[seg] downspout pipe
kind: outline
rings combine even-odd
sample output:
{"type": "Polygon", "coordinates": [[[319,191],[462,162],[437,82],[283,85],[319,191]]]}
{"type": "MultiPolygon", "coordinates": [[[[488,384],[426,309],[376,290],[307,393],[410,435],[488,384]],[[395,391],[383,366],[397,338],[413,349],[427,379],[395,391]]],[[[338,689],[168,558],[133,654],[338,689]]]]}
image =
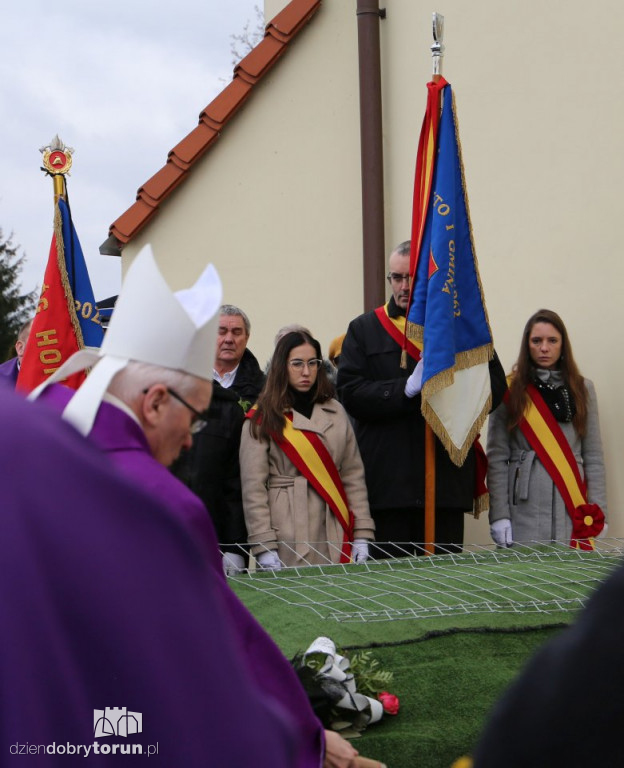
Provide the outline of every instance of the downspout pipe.
{"type": "Polygon", "coordinates": [[[379,19],[385,18],[385,9],[380,11],[379,0],[357,0],[357,10],[359,67],[361,158],[363,242],[364,312],[385,303],[385,277],[384,187],[383,170],[382,115],[382,102],[379,19]]]}

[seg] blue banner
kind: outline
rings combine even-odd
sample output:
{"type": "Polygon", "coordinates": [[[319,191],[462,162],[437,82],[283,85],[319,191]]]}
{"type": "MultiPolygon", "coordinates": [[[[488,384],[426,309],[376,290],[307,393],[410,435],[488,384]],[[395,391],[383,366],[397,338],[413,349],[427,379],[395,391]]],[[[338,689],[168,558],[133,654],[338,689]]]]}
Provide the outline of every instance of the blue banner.
{"type": "MultiPolygon", "coordinates": [[[[425,391],[427,382],[447,371],[446,383],[450,383],[448,376],[456,368],[468,367],[476,361],[467,353],[492,343],[473,247],[471,229],[456,131],[456,123],[451,88],[448,84],[443,91],[444,104],[439,128],[438,149],[423,241],[416,267],[412,296],[407,321],[416,327],[415,337],[422,339],[424,360],[423,387],[425,391]]],[[[488,360],[489,348],[483,351],[483,359],[488,360]]]]}
{"type": "Polygon", "coordinates": [[[98,317],[98,313],[82,249],[70,215],[69,209],[65,201],[61,197],[58,201],[58,206],[61,214],[63,247],[69,285],[74,299],[76,314],[82,333],[83,341],[85,346],[100,347],[103,340],[103,329],[98,317]]]}

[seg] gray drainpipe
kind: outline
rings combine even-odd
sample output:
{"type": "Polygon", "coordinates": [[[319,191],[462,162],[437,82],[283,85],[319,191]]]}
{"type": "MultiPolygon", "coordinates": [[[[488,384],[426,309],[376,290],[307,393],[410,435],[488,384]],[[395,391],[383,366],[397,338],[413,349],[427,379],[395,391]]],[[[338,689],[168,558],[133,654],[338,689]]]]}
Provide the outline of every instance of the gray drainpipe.
{"type": "Polygon", "coordinates": [[[385,9],[379,10],[379,0],[357,0],[357,10],[359,65],[362,196],[364,294],[364,312],[385,303],[385,277],[384,192],[383,173],[382,116],[380,46],[379,24],[381,18],[385,18],[385,9]]]}

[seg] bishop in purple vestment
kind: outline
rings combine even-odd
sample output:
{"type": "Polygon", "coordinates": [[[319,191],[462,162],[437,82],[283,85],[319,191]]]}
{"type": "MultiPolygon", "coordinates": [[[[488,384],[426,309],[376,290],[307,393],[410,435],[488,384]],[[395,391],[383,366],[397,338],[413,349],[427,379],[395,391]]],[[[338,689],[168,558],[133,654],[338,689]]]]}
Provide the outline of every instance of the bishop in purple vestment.
{"type": "MultiPolygon", "coordinates": [[[[168,588],[179,598],[182,609],[177,629],[201,638],[202,629],[196,620],[212,622],[213,634],[223,624],[238,672],[253,691],[260,692],[268,714],[289,714],[289,724],[297,733],[290,762],[291,768],[318,768],[323,764],[337,768],[350,768],[358,752],[334,732],[325,734],[290,663],[226,584],[212,522],[202,502],[166,469],[184,449],[191,446],[193,432],[200,427],[212,393],[213,361],[222,291],[217,273],[210,264],[192,287],[174,294],[165,281],[148,246],[136,258],[127,275],[101,350],[79,350],[34,394],[56,409],[107,457],[128,480],[161,504],[173,525],[182,526],[210,574],[207,585],[217,605],[188,605],[182,581],[168,588]],[[59,385],[47,386],[91,365],[93,369],[75,394],[59,385]]],[[[207,754],[206,765],[243,766],[268,757],[261,739],[245,761],[230,759],[222,763],[207,754]]],[[[242,730],[247,728],[247,718],[236,705],[228,712],[242,730]]],[[[189,762],[179,759],[162,765],[187,766],[189,762]]],[[[284,742],[280,739],[276,756],[278,765],[284,742]]],[[[151,550],[149,530],[142,545],[151,550]]],[[[207,692],[207,696],[218,696],[219,685],[207,692]]],[[[153,664],[153,676],[160,675],[160,664],[153,664]]],[[[121,585],[115,580],[110,587],[119,589],[121,585]]],[[[222,667],[229,674],[229,663],[222,667]]],[[[114,513],[123,514],[123,506],[114,513]]]]}
{"type": "MultiPolygon", "coordinates": [[[[183,525],[196,542],[207,564],[211,566],[213,576],[212,591],[220,595],[228,617],[236,631],[244,668],[265,694],[266,699],[286,708],[297,722],[298,734],[298,757],[292,762],[293,767],[316,768],[322,764],[323,744],[323,733],[321,725],[312,710],[308,699],[290,663],[270,637],[227,585],[212,522],[202,502],[179,480],[153,458],[146,438],[141,428],[129,414],[109,402],[102,402],[98,410],[93,428],[87,438],[105,452],[123,475],[162,502],[166,507],[170,516],[183,525]]],[[[50,385],[38,400],[60,412],[75,392],[60,385],[50,385]]],[[[194,613],[187,617],[189,631],[195,632],[194,613]]],[[[219,621],[226,619],[223,614],[219,614],[219,621]]]]}
{"type": "Polygon", "coordinates": [[[89,758],[89,765],[144,764],[146,753],[151,755],[148,765],[176,767],[259,766],[288,768],[300,764],[301,746],[300,723],[249,674],[246,652],[230,613],[225,587],[217,589],[214,569],[206,561],[205,547],[194,539],[166,506],[118,472],[108,458],[42,405],[27,403],[7,389],[0,389],[0,463],[3,479],[0,525],[0,702],[0,748],[2,765],[65,766],[68,754],[89,758]],[[126,707],[135,725],[125,734],[96,735],[95,712],[126,707]]]}

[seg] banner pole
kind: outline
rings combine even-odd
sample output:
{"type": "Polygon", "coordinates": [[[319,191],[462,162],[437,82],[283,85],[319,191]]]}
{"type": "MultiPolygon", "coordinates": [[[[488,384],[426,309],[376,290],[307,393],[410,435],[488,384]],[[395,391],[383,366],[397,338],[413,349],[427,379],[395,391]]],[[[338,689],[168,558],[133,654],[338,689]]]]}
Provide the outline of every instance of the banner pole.
{"type": "MultiPolygon", "coordinates": [[[[435,436],[429,424],[425,421],[425,495],[424,528],[424,549],[426,555],[432,555],[435,551],[436,485],[435,436]]],[[[442,59],[444,52],[443,38],[444,26],[444,16],[434,11],[432,19],[434,41],[431,47],[433,71],[432,78],[433,82],[438,82],[442,74],[442,59]]]]}
{"type": "Polygon", "coordinates": [[[429,424],[425,421],[425,500],[424,547],[426,556],[434,554],[435,531],[435,500],[436,490],[435,486],[436,478],[435,445],[435,436],[432,429],[429,424]]]}

